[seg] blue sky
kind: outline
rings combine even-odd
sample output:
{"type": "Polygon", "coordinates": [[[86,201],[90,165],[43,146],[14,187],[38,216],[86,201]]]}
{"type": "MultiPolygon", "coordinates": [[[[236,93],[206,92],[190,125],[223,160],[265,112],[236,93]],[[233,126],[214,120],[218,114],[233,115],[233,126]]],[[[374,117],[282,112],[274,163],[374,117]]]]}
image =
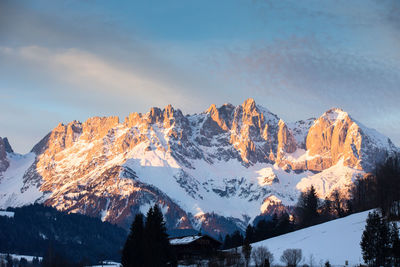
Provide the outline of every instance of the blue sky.
{"type": "Polygon", "coordinates": [[[219,105],[227,102],[239,104],[249,97],[254,97],[257,103],[266,107],[286,121],[293,121],[320,115],[330,107],[340,107],[347,111],[356,119],[390,137],[396,144],[400,144],[400,31],[400,0],[274,1],[270,0],[202,1],[187,0],[155,1],[13,1],[2,0],[0,6],[0,136],[8,136],[16,151],[24,153],[60,122],[66,123],[75,119],[83,121],[92,116],[118,115],[122,119],[132,112],[146,112],[152,105],[161,107],[171,104],[187,113],[201,112],[213,103],[219,105]]]}

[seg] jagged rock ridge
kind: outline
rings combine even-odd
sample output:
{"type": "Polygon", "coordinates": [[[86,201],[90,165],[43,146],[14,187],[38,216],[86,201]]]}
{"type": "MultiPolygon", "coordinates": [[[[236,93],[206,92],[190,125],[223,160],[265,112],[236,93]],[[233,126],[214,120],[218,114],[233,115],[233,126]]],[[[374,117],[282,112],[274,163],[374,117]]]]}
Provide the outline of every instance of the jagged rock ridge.
{"type": "Polygon", "coordinates": [[[77,121],[66,124],[60,124],[36,145],[28,155],[17,157],[4,140],[0,138],[0,172],[4,177],[0,182],[0,189],[7,188],[0,196],[0,206],[21,205],[25,202],[40,201],[64,211],[83,213],[125,226],[129,225],[133,215],[139,211],[145,212],[150,205],[156,202],[162,206],[169,228],[202,228],[216,234],[232,231],[232,225],[243,227],[257,216],[295,203],[299,192],[311,183],[316,184],[322,198],[337,187],[345,191],[355,175],[369,170],[388,155],[399,152],[390,140],[354,120],[345,112],[339,109],[331,109],[318,118],[287,124],[276,115],[256,104],[253,99],[249,99],[237,107],[227,103],[219,107],[212,105],[201,114],[187,115],[169,105],[163,109],[153,108],[146,114],[132,113],[121,123],[118,117],[93,117],[82,123],[77,121]],[[19,180],[18,185],[9,187],[13,180],[19,180]],[[16,171],[14,165],[20,168],[16,171]]]}

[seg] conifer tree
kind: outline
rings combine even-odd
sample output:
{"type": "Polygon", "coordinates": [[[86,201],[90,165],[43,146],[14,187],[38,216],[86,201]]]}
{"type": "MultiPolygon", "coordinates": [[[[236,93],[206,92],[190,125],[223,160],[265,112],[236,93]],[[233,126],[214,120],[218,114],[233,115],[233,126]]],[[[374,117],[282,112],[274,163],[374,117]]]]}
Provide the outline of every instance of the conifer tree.
{"type": "Polygon", "coordinates": [[[171,266],[175,265],[175,261],[173,255],[172,249],[169,243],[168,237],[164,220],[159,206],[156,204],[148,211],[147,216],[145,228],[145,249],[146,267],[156,267],[171,266]]]}
{"type": "Polygon", "coordinates": [[[227,234],[224,239],[223,245],[223,249],[227,249],[232,247],[231,244],[231,238],[230,234],[227,234]]]}
{"type": "Polygon", "coordinates": [[[376,178],[378,203],[383,215],[384,216],[389,218],[400,219],[400,160],[398,157],[391,157],[386,160],[382,165],[377,166],[375,173],[376,178]]]}
{"type": "Polygon", "coordinates": [[[391,254],[393,261],[393,265],[396,266],[400,266],[400,242],[399,231],[396,223],[392,223],[390,234],[391,244],[391,254]]]}
{"type": "Polygon", "coordinates": [[[319,199],[315,190],[314,186],[311,186],[309,190],[306,192],[302,192],[299,199],[297,206],[297,211],[300,217],[300,223],[304,226],[309,226],[315,224],[317,221],[318,215],[319,199]]]}
{"type": "Polygon", "coordinates": [[[390,242],[389,229],[388,225],[385,221],[381,219],[380,215],[376,211],[372,211],[374,212],[368,214],[368,216],[365,229],[363,233],[361,243],[360,243],[362,250],[363,258],[366,263],[375,266],[383,266],[387,263],[390,252],[390,242]]]}
{"type": "Polygon", "coordinates": [[[238,247],[243,245],[243,241],[244,241],[243,237],[239,230],[236,230],[231,236],[231,247],[238,247]]]}
{"type": "Polygon", "coordinates": [[[144,220],[143,215],[140,213],[135,216],[135,218],[130,228],[130,232],[127,239],[122,252],[122,258],[121,262],[124,267],[145,267],[144,249],[144,245],[145,241],[144,236],[144,220]]]}
{"type": "Polygon", "coordinates": [[[243,257],[244,255],[246,265],[244,266],[248,267],[249,265],[251,254],[252,248],[250,244],[250,241],[246,238],[244,241],[244,245],[242,247],[243,257]]]}
{"type": "Polygon", "coordinates": [[[266,258],[264,262],[264,266],[262,267],[270,267],[270,262],[269,258],[266,258]]]}
{"type": "Polygon", "coordinates": [[[13,265],[13,261],[11,256],[9,255],[11,254],[7,254],[6,257],[6,266],[8,267],[12,267],[13,265]]]}
{"type": "Polygon", "coordinates": [[[290,220],[289,214],[285,212],[280,216],[280,217],[276,226],[275,227],[275,231],[276,235],[278,235],[290,232],[294,229],[292,222],[290,220]]]}
{"type": "Polygon", "coordinates": [[[249,241],[250,243],[255,241],[255,232],[254,227],[249,224],[246,229],[245,236],[245,240],[249,241]]]}

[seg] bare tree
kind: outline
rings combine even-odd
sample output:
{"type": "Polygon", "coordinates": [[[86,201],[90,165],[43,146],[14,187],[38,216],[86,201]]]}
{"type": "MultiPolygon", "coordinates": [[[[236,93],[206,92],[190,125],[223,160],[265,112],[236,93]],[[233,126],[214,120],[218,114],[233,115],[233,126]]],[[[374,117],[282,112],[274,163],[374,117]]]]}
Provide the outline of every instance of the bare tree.
{"type": "Polygon", "coordinates": [[[272,261],[273,263],[273,254],[265,247],[261,246],[254,249],[253,248],[252,257],[254,262],[256,266],[260,266],[258,267],[264,266],[264,265],[267,259],[271,265],[272,261]]]}
{"type": "Polygon", "coordinates": [[[286,249],[283,253],[280,259],[281,259],[282,262],[286,263],[288,267],[295,267],[301,262],[302,258],[302,250],[300,249],[286,249]]]}

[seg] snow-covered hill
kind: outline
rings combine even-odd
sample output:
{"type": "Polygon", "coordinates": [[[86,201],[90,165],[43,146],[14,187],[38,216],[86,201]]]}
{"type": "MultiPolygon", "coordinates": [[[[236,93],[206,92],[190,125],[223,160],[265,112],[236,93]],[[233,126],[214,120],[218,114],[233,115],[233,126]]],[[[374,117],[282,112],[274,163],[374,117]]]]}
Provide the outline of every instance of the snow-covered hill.
{"type": "Polygon", "coordinates": [[[18,155],[13,152],[6,139],[0,139],[0,208],[39,202],[70,212],[78,212],[128,227],[137,211],[146,212],[149,206],[158,203],[162,206],[168,228],[200,228],[214,235],[224,235],[238,228],[242,229],[258,215],[270,213],[296,203],[300,191],[314,184],[320,197],[329,196],[334,189],[341,189],[345,194],[355,179],[398,150],[389,139],[355,121],[345,112],[339,109],[331,109],[318,118],[287,124],[272,112],[248,99],[242,105],[236,106],[225,104],[217,108],[214,104],[200,114],[186,115],[169,105],[163,109],[153,108],[146,114],[132,113],[122,122],[116,117],[93,117],[82,123],[77,121],[66,124],[59,124],[26,155],[18,155]]]}
{"type": "Polygon", "coordinates": [[[369,211],[366,211],[348,216],[344,218],[338,219],[283,235],[258,242],[252,244],[253,249],[260,246],[266,247],[274,254],[275,263],[280,263],[280,257],[285,249],[301,248],[304,259],[304,263],[309,264],[311,254],[315,265],[323,264],[328,260],[333,266],[344,266],[347,260],[350,267],[358,264],[363,263],[362,254],[360,244],[363,230],[364,232],[367,217],[369,211]]]}

